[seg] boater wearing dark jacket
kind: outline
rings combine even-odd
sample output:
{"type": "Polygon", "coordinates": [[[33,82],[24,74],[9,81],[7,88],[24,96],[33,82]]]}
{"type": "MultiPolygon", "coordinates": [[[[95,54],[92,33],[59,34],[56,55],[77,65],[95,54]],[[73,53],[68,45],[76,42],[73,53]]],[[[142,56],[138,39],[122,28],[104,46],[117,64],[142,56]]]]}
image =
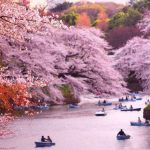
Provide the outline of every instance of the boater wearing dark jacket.
{"type": "Polygon", "coordinates": [[[52,143],[52,141],[50,137],[51,136],[47,136],[47,141],[48,141],[52,143]]]}
{"type": "Polygon", "coordinates": [[[45,142],[46,140],[44,136],[41,137],[41,142],[45,142]]]}
{"type": "Polygon", "coordinates": [[[117,136],[118,135],[126,135],[122,129],[118,132],[117,136]]]}

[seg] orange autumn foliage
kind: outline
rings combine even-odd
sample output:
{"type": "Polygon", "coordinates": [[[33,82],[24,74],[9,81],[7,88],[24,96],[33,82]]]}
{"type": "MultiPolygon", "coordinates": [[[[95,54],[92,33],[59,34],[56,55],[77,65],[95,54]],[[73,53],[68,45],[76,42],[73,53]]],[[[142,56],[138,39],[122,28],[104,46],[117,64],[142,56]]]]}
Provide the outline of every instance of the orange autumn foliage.
{"type": "Polygon", "coordinates": [[[105,11],[103,11],[99,13],[98,16],[97,22],[98,22],[96,26],[101,29],[101,30],[106,31],[108,27],[108,16],[105,11]]]}
{"type": "Polygon", "coordinates": [[[4,83],[0,83],[0,101],[3,106],[9,110],[12,109],[13,105],[13,104],[20,105],[26,105],[28,101],[27,98],[28,97],[27,86],[25,84],[17,83],[9,83],[11,84],[4,83]]]}
{"type": "Polygon", "coordinates": [[[76,22],[77,26],[85,26],[90,27],[91,25],[90,19],[88,15],[86,15],[88,14],[84,12],[84,14],[83,12],[80,16],[79,14],[79,17],[78,17],[76,22]]]}
{"type": "Polygon", "coordinates": [[[101,11],[98,15],[98,19],[100,20],[104,20],[108,19],[108,16],[105,11],[101,11]]]}

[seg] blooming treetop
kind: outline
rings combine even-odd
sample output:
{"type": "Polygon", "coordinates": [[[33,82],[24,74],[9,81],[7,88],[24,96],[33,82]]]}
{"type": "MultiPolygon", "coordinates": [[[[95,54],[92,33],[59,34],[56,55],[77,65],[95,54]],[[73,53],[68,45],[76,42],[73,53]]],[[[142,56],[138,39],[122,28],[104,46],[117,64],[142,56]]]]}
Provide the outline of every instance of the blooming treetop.
{"type": "Polygon", "coordinates": [[[116,67],[121,73],[124,77],[125,78],[127,78],[130,72],[130,71],[134,71],[137,79],[141,81],[142,86],[145,92],[149,94],[150,92],[150,60],[150,41],[149,37],[150,33],[150,11],[146,11],[144,17],[138,25],[138,26],[144,34],[145,35],[142,39],[142,37],[136,37],[127,42],[127,44],[123,47],[118,50],[115,57],[116,62],[115,65],[116,67]],[[148,39],[145,39],[146,38],[148,39]]]}
{"type": "Polygon", "coordinates": [[[150,11],[146,11],[144,17],[138,25],[138,26],[144,34],[144,35],[149,36],[150,36],[150,11]]]}
{"type": "Polygon", "coordinates": [[[24,42],[24,41],[26,38],[26,34],[29,33],[34,33],[38,31],[39,32],[45,30],[49,26],[50,28],[52,24],[54,26],[57,27],[66,27],[61,23],[63,22],[54,19],[54,16],[40,17],[39,12],[38,10],[32,9],[26,9],[26,7],[18,5],[18,4],[10,2],[11,0],[6,1],[0,0],[0,35],[3,35],[11,38],[20,42],[24,42]]]}
{"type": "Polygon", "coordinates": [[[55,5],[64,1],[58,0],[60,1],[56,0],[10,0],[14,2],[20,3],[30,8],[44,9],[48,9],[57,6],[55,5]]]}
{"type": "Polygon", "coordinates": [[[150,40],[148,39],[144,39],[140,37],[136,37],[134,38],[128,42],[127,43],[124,47],[120,48],[116,54],[115,59],[116,59],[116,63],[115,65],[116,67],[121,73],[125,78],[127,78],[130,72],[130,71],[134,71],[137,79],[141,81],[142,85],[143,88],[146,93],[150,94],[150,40]]]}

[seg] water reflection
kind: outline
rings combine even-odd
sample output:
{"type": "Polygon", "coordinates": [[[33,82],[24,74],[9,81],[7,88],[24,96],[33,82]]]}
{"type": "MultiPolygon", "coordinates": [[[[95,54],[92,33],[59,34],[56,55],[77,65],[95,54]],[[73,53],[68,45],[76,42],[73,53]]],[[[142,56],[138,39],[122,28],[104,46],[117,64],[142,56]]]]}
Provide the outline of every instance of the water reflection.
{"type": "MultiPolygon", "coordinates": [[[[56,144],[56,145],[50,148],[38,148],[38,150],[42,149],[47,150],[47,149],[58,150],[92,150],[90,149],[96,150],[100,149],[105,150],[142,150],[140,149],[146,150],[150,150],[150,143],[149,141],[150,137],[149,133],[150,127],[134,127],[130,126],[130,121],[136,121],[139,116],[142,118],[142,112],[121,112],[118,110],[112,110],[112,106],[107,108],[108,115],[105,117],[98,117],[94,116],[95,113],[99,108],[93,104],[89,104],[82,107],[78,110],[70,110],[66,107],[61,108],[61,109],[57,107],[53,108],[50,112],[46,112],[40,115],[30,119],[26,118],[21,119],[16,121],[8,127],[13,130],[15,134],[13,137],[9,137],[4,139],[0,139],[0,150],[5,149],[14,150],[12,149],[19,150],[32,150],[36,149],[33,141],[39,140],[42,135],[46,136],[49,135],[56,144]],[[131,135],[131,139],[124,141],[116,141],[116,135],[121,128],[128,134],[131,135]]],[[[144,102],[141,101],[133,103],[127,103],[128,106],[132,105],[136,107],[140,106],[144,106],[144,102]]]]}

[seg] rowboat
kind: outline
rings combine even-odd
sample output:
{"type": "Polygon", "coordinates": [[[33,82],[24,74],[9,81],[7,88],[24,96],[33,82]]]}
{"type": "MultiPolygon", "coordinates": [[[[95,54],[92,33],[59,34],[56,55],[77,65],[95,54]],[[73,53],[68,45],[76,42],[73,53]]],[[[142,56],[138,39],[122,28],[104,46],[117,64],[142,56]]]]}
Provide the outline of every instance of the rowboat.
{"type": "Polygon", "coordinates": [[[117,110],[125,109],[127,107],[125,106],[119,107],[119,106],[112,109],[117,110]]]}
{"type": "Polygon", "coordinates": [[[117,140],[125,140],[130,138],[130,135],[117,135],[117,140]]]}
{"type": "Polygon", "coordinates": [[[37,106],[30,106],[31,109],[38,110],[48,110],[49,108],[49,106],[47,105],[41,105],[37,106]]]}
{"type": "Polygon", "coordinates": [[[121,111],[141,111],[141,108],[131,108],[133,109],[129,108],[130,109],[126,108],[125,109],[121,109],[121,111]]]}
{"type": "Polygon", "coordinates": [[[97,105],[100,106],[109,106],[113,104],[110,102],[105,102],[107,103],[102,102],[101,104],[99,101],[97,105]]]}
{"type": "Polygon", "coordinates": [[[79,105],[75,104],[69,104],[69,108],[79,108],[79,105]]]}
{"type": "Polygon", "coordinates": [[[56,144],[51,142],[45,141],[47,142],[35,142],[36,147],[45,147],[54,146],[56,144]]]}
{"type": "Polygon", "coordinates": [[[102,111],[98,111],[94,114],[97,116],[106,116],[107,115],[106,112],[102,111]]]}
{"type": "Polygon", "coordinates": [[[141,99],[143,98],[140,97],[136,98],[136,100],[143,100],[141,99]]]}
{"type": "Polygon", "coordinates": [[[130,102],[128,101],[132,102],[135,102],[137,100],[135,99],[119,99],[119,102],[130,102]]]}
{"type": "Polygon", "coordinates": [[[101,98],[101,96],[96,96],[93,98],[101,98]]]}
{"type": "Polygon", "coordinates": [[[130,122],[131,126],[150,126],[150,123],[138,122],[130,122]]]}
{"type": "Polygon", "coordinates": [[[17,105],[13,107],[13,109],[18,111],[21,110],[28,110],[30,108],[26,106],[17,106],[17,105]]]}

